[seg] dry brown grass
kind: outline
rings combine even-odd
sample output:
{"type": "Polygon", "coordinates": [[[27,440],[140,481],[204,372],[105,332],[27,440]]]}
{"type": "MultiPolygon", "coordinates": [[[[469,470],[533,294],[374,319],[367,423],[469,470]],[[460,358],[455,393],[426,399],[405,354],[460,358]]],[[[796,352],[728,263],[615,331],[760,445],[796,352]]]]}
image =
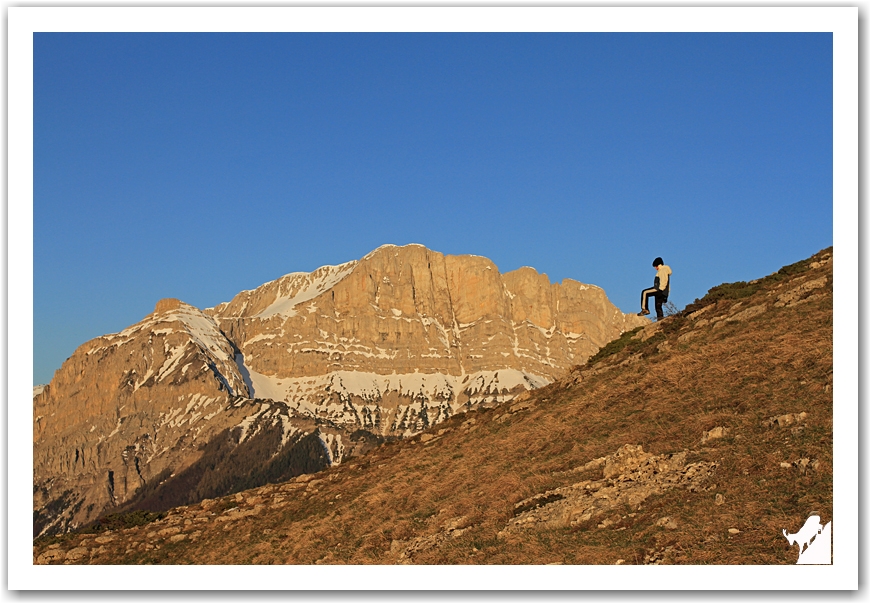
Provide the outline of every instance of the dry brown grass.
{"type": "Polygon", "coordinates": [[[388,444],[317,476],[326,479],[306,494],[294,493],[288,505],[231,523],[207,522],[197,542],[167,543],[155,550],[124,552],[134,537],[118,531],[122,541],[109,546],[114,563],[310,563],[531,564],[560,563],[580,564],[641,563],[658,550],[665,563],[704,564],[793,564],[797,554],[780,534],[783,527],[795,532],[811,512],[818,512],[826,522],[832,515],[832,263],[804,273],[805,268],[763,283],[748,297],[721,300],[704,317],[726,316],[738,301],[745,307],[766,302],[768,311],[747,321],[699,328],[684,315],[671,320],[643,349],[629,347],[600,361],[596,368],[616,365],[633,354],[643,353],[642,360],[583,378],[578,384],[568,379],[534,392],[532,409],[511,414],[505,406],[454,417],[432,429],[442,436],[425,444],[417,438],[388,444]],[[720,462],[706,492],[674,489],[646,500],[639,508],[612,513],[613,526],[598,530],[599,517],[584,526],[497,536],[512,517],[515,504],[538,493],[600,476],[600,470],[576,471],[590,460],[614,453],[622,444],[640,444],[655,455],[689,449],[689,459],[720,462]],[[775,297],[790,286],[790,279],[828,274],[828,285],[808,301],[793,307],[774,308],[775,297]],[[765,426],[768,417],[805,411],[809,419],[799,428],[765,426]],[[414,542],[441,534],[442,540],[403,559],[398,554],[414,542]],[[805,472],[779,465],[803,458],[818,459],[818,466],[805,472]],[[730,429],[726,437],[700,444],[703,433],[721,425],[730,429]],[[655,525],[661,517],[672,517],[676,530],[655,525]],[[455,537],[448,536],[450,522],[465,530],[455,537]],[[677,337],[695,329],[695,338],[681,342],[677,337]]]}

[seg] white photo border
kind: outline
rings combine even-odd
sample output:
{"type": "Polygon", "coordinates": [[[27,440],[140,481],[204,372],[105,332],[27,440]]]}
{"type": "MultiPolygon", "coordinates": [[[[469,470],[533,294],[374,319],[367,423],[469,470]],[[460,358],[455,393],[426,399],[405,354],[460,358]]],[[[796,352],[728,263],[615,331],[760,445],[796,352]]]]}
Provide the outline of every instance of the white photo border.
{"type": "Polygon", "coordinates": [[[165,590],[646,590],[829,590],[858,588],[858,434],[858,333],[854,325],[859,314],[858,287],[859,230],[858,99],[859,74],[858,7],[431,7],[306,7],[11,7],[7,8],[8,340],[16,351],[8,357],[7,451],[8,473],[8,590],[114,590],[159,588],[165,590]],[[554,32],[832,32],[833,41],[834,165],[833,185],[835,261],[834,338],[836,386],[834,397],[834,564],[829,566],[442,566],[289,566],[271,567],[225,566],[33,566],[31,526],[32,495],[32,405],[33,330],[33,32],[80,32],[343,31],[490,32],[517,31],[554,32]]]}

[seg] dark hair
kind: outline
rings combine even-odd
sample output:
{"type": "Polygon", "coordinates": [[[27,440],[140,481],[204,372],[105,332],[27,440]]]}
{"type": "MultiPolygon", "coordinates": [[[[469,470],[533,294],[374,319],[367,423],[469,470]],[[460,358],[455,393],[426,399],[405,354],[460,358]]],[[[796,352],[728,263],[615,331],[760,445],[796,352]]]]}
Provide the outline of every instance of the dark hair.
{"type": "Polygon", "coordinates": [[[652,265],[653,267],[657,267],[664,264],[664,263],[661,257],[657,257],[653,262],[652,265]]]}

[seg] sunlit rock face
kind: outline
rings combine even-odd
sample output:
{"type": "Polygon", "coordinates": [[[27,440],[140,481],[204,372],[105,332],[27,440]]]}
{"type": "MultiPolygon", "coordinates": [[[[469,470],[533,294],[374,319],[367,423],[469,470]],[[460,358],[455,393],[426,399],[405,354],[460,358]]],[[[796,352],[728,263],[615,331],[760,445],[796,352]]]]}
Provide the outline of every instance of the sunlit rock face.
{"type": "Polygon", "coordinates": [[[34,533],[64,532],[116,509],[181,504],[340,463],[347,456],[361,453],[385,438],[408,436],[475,406],[497,404],[551,382],[626,330],[647,322],[621,313],[598,287],[568,280],[556,285],[530,267],[501,275],[491,260],[477,256],[446,256],[418,245],[381,247],[362,259],[309,272],[289,274],[204,311],[174,299],[161,300],[151,315],[120,333],[100,337],[82,345],[57,372],[49,385],[34,389],[34,533]]]}
{"type": "Polygon", "coordinates": [[[283,400],[309,413],[320,413],[339,422],[357,422],[380,433],[402,435],[418,429],[395,419],[410,400],[449,402],[450,413],[465,405],[490,402],[551,381],[571,366],[580,363],[625,330],[647,321],[619,312],[600,288],[568,280],[556,285],[530,267],[502,275],[490,260],[477,256],[446,256],[417,245],[381,247],[358,261],[287,276],[236,296],[232,301],[207,311],[239,348],[239,363],[255,395],[283,400]]]}

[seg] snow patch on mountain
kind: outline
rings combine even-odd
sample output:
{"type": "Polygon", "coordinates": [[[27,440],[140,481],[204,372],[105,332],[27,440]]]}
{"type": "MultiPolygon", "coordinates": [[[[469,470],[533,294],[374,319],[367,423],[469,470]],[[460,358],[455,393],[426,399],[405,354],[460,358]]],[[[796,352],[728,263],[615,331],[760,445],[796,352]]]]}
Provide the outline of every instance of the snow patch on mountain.
{"type": "Polygon", "coordinates": [[[403,246],[399,246],[394,244],[386,244],[382,245],[365,255],[362,259],[363,262],[371,258],[377,254],[388,249],[394,249],[398,251],[403,247],[416,247],[424,249],[428,249],[425,246],[417,243],[410,243],[403,246]]]}
{"type": "Polygon", "coordinates": [[[319,432],[319,438],[327,454],[329,465],[335,465],[340,464],[344,457],[345,448],[340,434],[323,433],[319,432]]]}
{"type": "Polygon", "coordinates": [[[284,276],[280,281],[275,301],[254,317],[258,318],[267,318],[277,315],[291,317],[297,314],[295,307],[314,298],[333,287],[351,273],[357,262],[352,261],[336,266],[324,266],[310,273],[294,273],[284,276]]]}
{"type": "MultiPolygon", "coordinates": [[[[270,409],[270,404],[261,404],[259,410],[253,414],[246,417],[237,425],[242,431],[239,439],[239,443],[243,443],[248,436],[252,426],[255,424],[256,419],[266,411],[270,409]]],[[[251,433],[257,433],[255,431],[251,433]]]]}
{"type": "Polygon", "coordinates": [[[261,399],[269,399],[279,401],[284,400],[285,390],[283,383],[290,380],[279,379],[260,374],[246,365],[243,353],[235,354],[235,362],[252,398],[261,399]]]}
{"type": "Polygon", "coordinates": [[[504,369],[478,372],[470,374],[452,375],[437,373],[421,373],[380,375],[373,373],[353,371],[336,371],[325,375],[293,378],[279,378],[259,373],[245,364],[243,355],[238,354],[235,359],[254,398],[282,401],[295,405],[301,411],[314,415],[316,398],[337,394],[339,399],[349,401],[354,397],[373,402],[381,400],[386,394],[394,392],[400,396],[413,399],[424,398],[431,401],[440,400],[456,403],[461,392],[475,401],[499,401],[514,394],[517,388],[534,389],[542,387],[551,382],[547,378],[515,369],[504,369]]]}

